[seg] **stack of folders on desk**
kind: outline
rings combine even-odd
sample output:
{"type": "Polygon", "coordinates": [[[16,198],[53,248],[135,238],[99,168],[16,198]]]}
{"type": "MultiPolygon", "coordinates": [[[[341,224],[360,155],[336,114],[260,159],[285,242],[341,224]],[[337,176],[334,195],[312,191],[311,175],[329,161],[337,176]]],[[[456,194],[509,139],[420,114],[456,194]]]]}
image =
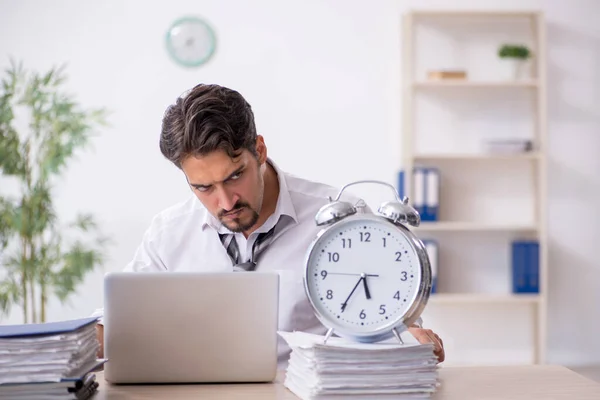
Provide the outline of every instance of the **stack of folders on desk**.
{"type": "Polygon", "coordinates": [[[38,324],[8,325],[0,326],[0,399],[27,399],[31,400],[44,399],[87,399],[95,394],[98,386],[93,371],[105,361],[96,359],[99,344],[96,338],[96,318],[85,318],[76,320],[38,324]]]}
{"type": "Polygon", "coordinates": [[[292,350],[288,364],[284,385],[299,398],[305,400],[350,399],[430,399],[438,385],[437,360],[433,353],[433,344],[419,344],[409,332],[402,332],[403,345],[397,339],[376,343],[358,343],[332,336],[325,344],[323,336],[300,332],[279,332],[292,350]]]}

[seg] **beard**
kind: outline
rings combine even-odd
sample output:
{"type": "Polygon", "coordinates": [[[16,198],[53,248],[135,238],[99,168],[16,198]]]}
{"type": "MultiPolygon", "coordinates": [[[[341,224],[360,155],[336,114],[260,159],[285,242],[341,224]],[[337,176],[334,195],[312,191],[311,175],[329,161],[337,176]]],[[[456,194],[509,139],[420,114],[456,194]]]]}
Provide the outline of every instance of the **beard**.
{"type": "Polygon", "coordinates": [[[255,225],[259,218],[259,214],[256,210],[252,209],[248,203],[242,201],[238,201],[232,209],[227,211],[223,210],[219,212],[218,217],[220,222],[232,232],[241,232],[245,231],[249,229],[255,225]],[[244,221],[242,217],[237,217],[230,220],[225,220],[225,215],[233,212],[241,210],[241,212],[248,211],[250,212],[250,216],[245,218],[244,221]]]}

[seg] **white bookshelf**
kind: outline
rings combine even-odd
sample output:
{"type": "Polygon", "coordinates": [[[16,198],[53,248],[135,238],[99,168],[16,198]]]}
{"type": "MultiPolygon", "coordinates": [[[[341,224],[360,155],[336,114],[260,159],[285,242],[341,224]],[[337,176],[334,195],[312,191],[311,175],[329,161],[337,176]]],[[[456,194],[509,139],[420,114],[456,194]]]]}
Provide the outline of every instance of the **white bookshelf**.
{"type": "MultiPolygon", "coordinates": [[[[453,321],[458,326],[472,324],[475,309],[484,314],[495,314],[500,306],[505,308],[506,316],[521,310],[527,323],[518,322],[518,328],[527,330],[532,339],[527,359],[532,363],[544,363],[546,346],[547,249],[546,194],[546,107],[545,36],[544,17],[540,12],[506,11],[433,11],[413,11],[405,15],[403,25],[403,111],[402,144],[405,194],[412,200],[414,196],[411,170],[417,165],[437,167],[441,173],[440,212],[439,222],[424,222],[414,231],[423,239],[433,238],[440,244],[438,292],[431,295],[428,307],[435,314],[451,312],[460,314],[464,307],[465,320],[453,321]],[[474,276],[483,282],[486,274],[495,282],[510,276],[511,264],[509,253],[511,240],[522,238],[536,239],[540,246],[539,293],[513,294],[508,285],[490,285],[490,289],[464,291],[465,288],[479,287],[478,282],[455,285],[474,276]],[[516,42],[526,43],[534,54],[529,77],[521,80],[498,79],[493,70],[497,47],[503,43],[516,42]],[[533,141],[534,151],[516,154],[490,154],[477,147],[477,138],[482,139],[489,129],[498,138],[504,132],[517,132],[533,141]],[[441,69],[457,69],[457,64],[464,61],[468,76],[465,80],[428,80],[426,72],[437,65],[441,69]],[[476,253],[489,254],[493,262],[481,264],[475,256],[461,258],[461,251],[469,252],[474,243],[489,246],[491,250],[477,249],[476,253]],[[464,191],[465,207],[474,210],[471,214],[461,208],[464,191]],[[489,68],[477,59],[478,54],[483,54],[489,68]],[[435,125],[436,112],[446,118],[435,125]],[[495,178],[489,182],[480,177],[486,173],[495,178]],[[490,211],[503,214],[489,219],[490,211]],[[451,242],[452,249],[445,252],[446,242],[451,242]],[[427,45],[424,38],[432,38],[433,45],[427,45]],[[444,274],[452,274],[452,278],[444,282],[444,274]],[[443,62],[454,60],[450,68],[443,62]],[[496,128],[506,122],[508,127],[496,128]],[[475,31],[469,37],[469,27],[475,31]],[[456,110],[456,119],[450,115],[456,110]],[[469,101],[474,111],[469,111],[469,101]]],[[[499,337],[499,326],[506,330],[506,338],[513,334],[511,321],[481,327],[499,337]]],[[[488,354],[499,354],[498,359],[504,361],[501,349],[486,348],[481,363],[493,363],[488,354]]],[[[474,354],[476,349],[455,347],[453,351],[474,354]]],[[[451,332],[453,327],[442,326],[444,331],[451,332]]]]}

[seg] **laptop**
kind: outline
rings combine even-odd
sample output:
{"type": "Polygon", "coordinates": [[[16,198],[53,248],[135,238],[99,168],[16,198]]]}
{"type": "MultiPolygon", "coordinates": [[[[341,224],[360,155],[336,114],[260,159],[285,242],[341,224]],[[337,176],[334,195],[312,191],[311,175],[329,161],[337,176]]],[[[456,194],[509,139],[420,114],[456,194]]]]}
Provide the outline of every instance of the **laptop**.
{"type": "Polygon", "coordinates": [[[104,376],[110,383],[196,383],[269,382],[274,380],[277,372],[277,344],[279,276],[276,272],[229,272],[219,273],[165,272],[115,272],[106,274],[104,284],[104,341],[106,362],[104,376]]]}

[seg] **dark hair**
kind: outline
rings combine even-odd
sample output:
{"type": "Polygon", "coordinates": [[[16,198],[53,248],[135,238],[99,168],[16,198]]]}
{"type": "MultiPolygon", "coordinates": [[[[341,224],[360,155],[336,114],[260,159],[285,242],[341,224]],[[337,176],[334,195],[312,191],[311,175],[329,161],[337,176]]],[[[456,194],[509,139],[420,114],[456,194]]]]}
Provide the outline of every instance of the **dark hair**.
{"type": "Polygon", "coordinates": [[[160,150],[164,156],[180,168],[183,160],[189,156],[196,156],[205,155],[216,150],[223,150],[232,158],[238,156],[244,148],[256,155],[256,130],[252,108],[238,92],[218,85],[211,85],[199,84],[167,108],[163,118],[160,139],[160,150]]]}

